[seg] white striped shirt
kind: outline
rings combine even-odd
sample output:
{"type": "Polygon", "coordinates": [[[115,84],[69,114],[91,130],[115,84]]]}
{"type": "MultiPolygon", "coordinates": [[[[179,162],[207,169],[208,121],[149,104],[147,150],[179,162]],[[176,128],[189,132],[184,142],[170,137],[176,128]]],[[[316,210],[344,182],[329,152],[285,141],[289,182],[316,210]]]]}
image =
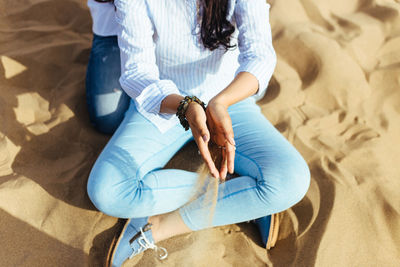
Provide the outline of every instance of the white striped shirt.
{"type": "Polygon", "coordinates": [[[87,2],[91,15],[93,23],[92,26],[93,33],[100,36],[116,36],[118,33],[119,24],[115,20],[115,6],[110,2],[106,3],[102,3],[92,0],[88,0],[87,2]]]}
{"type": "Polygon", "coordinates": [[[259,89],[255,97],[262,97],[275,68],[276,62],[276,56],[272,44],[269,20],[269,5],[263,0],[230,0],[227,17],[236,26],[236,30],[232,37],[232,44],[238,44],[238,48],[226,52],[222,48],[211,51],[203,47],[198,34],[200,26],[197,20],[197,0],[116,0],[116,21],[120,24],[118,36],[118,40],[121,53],[121,85],[128,95],[134,99],[137,110],[155,125],[160,131],[164,132],[180,122],[173,114],[166,114],[160,113],[160,105],[163,99],[170,94],[195,95],[206,103],[213,97],[229,85],[239,72],[249,72],[257,78],[259,83],[259,89]]]}

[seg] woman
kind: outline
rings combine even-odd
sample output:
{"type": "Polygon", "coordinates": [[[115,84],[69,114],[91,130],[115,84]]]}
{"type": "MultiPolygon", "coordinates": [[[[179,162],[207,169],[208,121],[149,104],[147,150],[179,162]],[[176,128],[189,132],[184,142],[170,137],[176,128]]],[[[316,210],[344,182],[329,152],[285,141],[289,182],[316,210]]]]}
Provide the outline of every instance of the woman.
{"type": "Polygon", "coordinates": [[[301,156],[264,117],[255,103],[256,98],[262,97],[275,67],[276,58],[272,45],[268,19],[269,5],[263,0],[171,0],[167,1],[149,0],[115,0],[116,19],[120,26],[118,40],[121,53],[121,86],[132,100],[121,124],[98,158],[91,172],[88,183],[88,193],[96,208],[109,215],[129,219],[110,251],[109,265],[119,266],[128,259],[149,248],[159,250],[160,258],[166,257],[166,250],[154,244],[170,237],[210,227],[205,218],[210,208],[203,205],[203,196],[189,203],[198,174],[181,170],[161,169],[184,144],[194,139],[204,160],[213,176],[223,180],[228,172],[235,172],[241,176],[225,182],[225,186],[219,188],[219,197],[210,226],[217,226],[246,221],[277,213],[290,207],[302,199],[308,189],[310,177],[308,167],[301,156]],[[216,168],[208,149],[208,142],[214,142],[220,147],[223,157],[220,169],[216,168]]]}

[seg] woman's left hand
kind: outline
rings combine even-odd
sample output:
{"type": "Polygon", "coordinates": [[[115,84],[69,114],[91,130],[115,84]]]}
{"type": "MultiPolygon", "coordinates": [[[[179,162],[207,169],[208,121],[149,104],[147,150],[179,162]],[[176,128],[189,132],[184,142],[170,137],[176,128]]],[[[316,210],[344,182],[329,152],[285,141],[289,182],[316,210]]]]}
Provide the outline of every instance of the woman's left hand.
{"type": "Polygon", "coordinates": [[[220,170],[219,169],[221,179],[225,179],[228,171],[232,174],[234,171],[235,145],[234,136],[231,119],[229,115],[227,110],[227,106],[220,102],[214,98],[208,103],[206,111],[208,129],[209,129],[212,141],[216,144],[221,147],[222,151],[222,160],[220,170]]]}

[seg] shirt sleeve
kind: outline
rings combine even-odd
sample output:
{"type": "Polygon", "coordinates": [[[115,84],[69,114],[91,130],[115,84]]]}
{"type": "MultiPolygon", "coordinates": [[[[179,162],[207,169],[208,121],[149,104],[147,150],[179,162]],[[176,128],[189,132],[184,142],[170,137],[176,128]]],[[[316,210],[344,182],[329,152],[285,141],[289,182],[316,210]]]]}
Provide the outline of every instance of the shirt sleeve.
{"type": "Polygon", "coordinates": [[[236,75],[241,72],[249,72],[257,78],[259,83],[259,89],[255,96],[258,99],[264,95],[275,68],[276,64],[276,55],[272,43],[272,39],[271,28],[269,22],[269,11],[270,7],[266,0],[236,0],[236,4],[234,14],[239,33],[238,38],[238,44],[240,53],[238,58],[239,66],[236,72],[236,75]]]}
{"type": "Polygon", "coordinates": [[[148,14],[146,1],[142,0],[115,0],[116,11],[116,20],[120,26],[118,37],[118,43],[120,48],[121,58],[121,72],[120,83],[125,92],[133,99],[139,112],[146,113],[148,118],[161,117],[169,120],[174,114],[159,113],[162,100],[167,96],[171,94],[180,94],[176,85],[170,80],[162,80],[159,76],[159,70],[156,64],[155,48],[155,44],[153,40],[154,30],[153,24],[148,14]]]}

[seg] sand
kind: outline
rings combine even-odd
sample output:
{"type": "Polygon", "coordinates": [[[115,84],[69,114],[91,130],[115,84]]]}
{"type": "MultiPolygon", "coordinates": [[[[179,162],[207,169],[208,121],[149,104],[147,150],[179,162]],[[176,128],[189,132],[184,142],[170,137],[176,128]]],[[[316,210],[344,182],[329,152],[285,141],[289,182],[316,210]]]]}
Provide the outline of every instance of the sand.
{"type": "MultiPolygon", "coordinates": [[[[396,0],[273,0],[271,13],[274,43],[278,56],[278,64],[266,96],[259,103],[264,114],[301,153],[309,164],[312,175],[311,186],[305,198],[284,214],[278,241],[274,249],[266,254],[254,225],[246,223],[216,228],[171,239],[161,244],[169,249],[169,258],[161,264],[149,251],[130,262],[125,266],[322,266],[400,266],[400,2],[396,0]]],[[[91,166],[109,137],[95,132],[90,125],[85,104],[84,78],[91,44],[91,20],[85,1],[27,0],[4,0],[0,6],[0,266],[101,266],[112,236],[120,225],[117,219],[102,214],[93,207],[86,194],[86,182],[91,166]]],[[[194,144],[189,144],[167,166],[195,170],[200,163],[194,144]]]]}

